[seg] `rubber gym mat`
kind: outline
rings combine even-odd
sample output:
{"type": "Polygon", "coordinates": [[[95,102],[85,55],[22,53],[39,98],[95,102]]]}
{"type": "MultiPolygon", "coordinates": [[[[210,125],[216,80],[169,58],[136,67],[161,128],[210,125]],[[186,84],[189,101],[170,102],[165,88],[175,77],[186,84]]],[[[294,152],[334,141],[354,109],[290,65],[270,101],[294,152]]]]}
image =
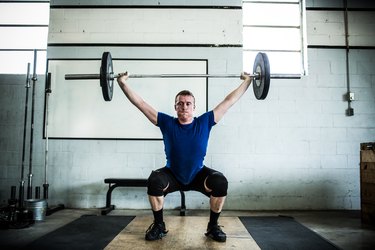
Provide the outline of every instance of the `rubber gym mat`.
{"type": "Polygon", "coordinates": [[[75,249],[79,250],[90,249],[90,250],[103,249],[107,246],[112,239],[116,237],[118,233],[126,227],[136,216],[105,216],[85,215],[70,223],[47,234],[39,238],[28,245],[27,245],[25,249],[39,249],[37,250],[50,249],[58,250],[65,249],[73,250],[75,249]]]}
{"type": "Polygon", "coordinates": [[[282,250],[292,249],[317,250],[332,250],[341,249],[310,229],[296,221],[294,218],[285,216],[255,216],[249,217],[238,217],[262,250],[266,250],[270,249],[275,250],[279,249],[282,250]]]}

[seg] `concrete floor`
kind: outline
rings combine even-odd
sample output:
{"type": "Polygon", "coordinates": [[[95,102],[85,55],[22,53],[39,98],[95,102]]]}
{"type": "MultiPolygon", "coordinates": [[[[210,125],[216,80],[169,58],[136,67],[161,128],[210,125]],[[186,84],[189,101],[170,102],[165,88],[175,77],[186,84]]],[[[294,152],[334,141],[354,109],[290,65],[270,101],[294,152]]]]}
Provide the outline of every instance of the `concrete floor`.
{"type": "MultiPolygon", "coordinates": [[[[249,216],[272,215],[282,215],[294,217],[298,221],[314,231],[326,239],[332,242],[342,249],[352,250],[361,249],[375,249],[375,226],[362,224],[360,218],[360,211],[274,211],[270,212],[250,211],[223,211],[221,216],[249,216]]],[[[0,249],[17,249],[22,247],[45,234],[54,230],[76,219],[85,214],[93,214],[100,215],[100,210],[96,209],[64,209],[46,217],[45,221],[41,221],[28,228],[22,229],[9,229],[0,231],[0,249]]],[[[146,210],[115,210],[106,216],[117,215],[150,215],[152,211],[146,210]]],[[[209,211],[195,210],[187,210],[186,216],[203,216],[204,220],[208,220],[209,211]]],[[[167,210],[164,215],[178,215],[180,211],[174,210],[167,210]]]]}

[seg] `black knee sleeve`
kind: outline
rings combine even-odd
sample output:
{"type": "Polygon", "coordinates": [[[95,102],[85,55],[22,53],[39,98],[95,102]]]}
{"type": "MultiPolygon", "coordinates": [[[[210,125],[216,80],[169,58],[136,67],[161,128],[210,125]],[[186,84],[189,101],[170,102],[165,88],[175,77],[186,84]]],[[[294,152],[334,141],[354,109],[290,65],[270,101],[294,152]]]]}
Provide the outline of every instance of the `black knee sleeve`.
{"type": "Polygon", "coordinates": [[[219,172],[215,172],[207,177],[206,184],[207,187],[212,190],[211,195],[215,197],[222,197],[227,195],[228,183],[227,179],[226,178],[223,174],[219,172]]]}
{"type": "Polygon", "coordinates": [[[156,170],[157,171],[152,171],[152,172],[149,177],[147,182],[147,186],[148,190],[147,191],[148,195],[155,196],[163,196],[164,194],[163,189],[165,189],[167,187],[168,183],[168,181],[165,175],[162,173],[156,170]]]}

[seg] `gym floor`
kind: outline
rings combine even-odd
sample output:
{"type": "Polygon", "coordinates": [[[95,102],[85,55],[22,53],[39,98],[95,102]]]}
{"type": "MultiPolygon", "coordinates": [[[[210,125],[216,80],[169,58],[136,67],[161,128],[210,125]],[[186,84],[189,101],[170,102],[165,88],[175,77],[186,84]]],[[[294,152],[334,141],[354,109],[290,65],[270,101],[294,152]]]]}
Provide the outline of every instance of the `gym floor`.
{"type": "MultiPolygon", "coordinates": [[[[375,249],[375,225],[361,224],[360,211],[274,211],[270,212],[250,211],[223,211],[221,216],[239,216],[282,215],[294,217],[298,221],[341,248],[350,250],[361,249],[375,249]]],[[[2,230],[0,234],[0,248],[5,250],[2,246],[6,245],[14,249],[21,248],[27,244],[47,233],[52,231],[76,219],[83,215],[91,214],[96,215],[100,215],[100,210],[96,209],[64,209],[46,217],[44,221],[39,221],[29,228],[21,229],[14,229],[2,230]]],[[[144,215],[150,215],[150,210],[115,210],[106,216],[117,215],[133,215],[137,216],[144,215]]],[[[187,210],[186,216],[202,216],[202,218],[208,219],[208,211],[202,210],[187,210]]],[[[180,211],[174,210],[166,210],[164,215],[178,215],[180,211]]]]}

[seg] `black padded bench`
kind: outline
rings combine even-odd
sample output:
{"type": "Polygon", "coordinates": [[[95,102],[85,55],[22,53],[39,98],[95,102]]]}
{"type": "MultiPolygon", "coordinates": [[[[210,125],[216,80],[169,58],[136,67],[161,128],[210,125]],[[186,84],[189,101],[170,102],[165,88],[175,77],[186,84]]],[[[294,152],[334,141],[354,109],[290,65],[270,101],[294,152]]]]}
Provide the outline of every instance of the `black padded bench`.
{"type": "MultiPolygon", "coordinates": [[[[111,198],[112,192],[115,188],[120,187],[147,187],[147,179],[133,179],[113,178],[106,178],[105,180],[104,178],[104,183],[109,184],[109,188],[107,192],[106,199],[106,207],[102,209],[101,214],[104,215],[108,214],[110,212],[115,209],[115,206],[111,204],[111,198]]],[[[186,207],[185,204],[185,196],[184,191],[180,191],[181,197],[180,216],[185,216],[186,207]]]]}

